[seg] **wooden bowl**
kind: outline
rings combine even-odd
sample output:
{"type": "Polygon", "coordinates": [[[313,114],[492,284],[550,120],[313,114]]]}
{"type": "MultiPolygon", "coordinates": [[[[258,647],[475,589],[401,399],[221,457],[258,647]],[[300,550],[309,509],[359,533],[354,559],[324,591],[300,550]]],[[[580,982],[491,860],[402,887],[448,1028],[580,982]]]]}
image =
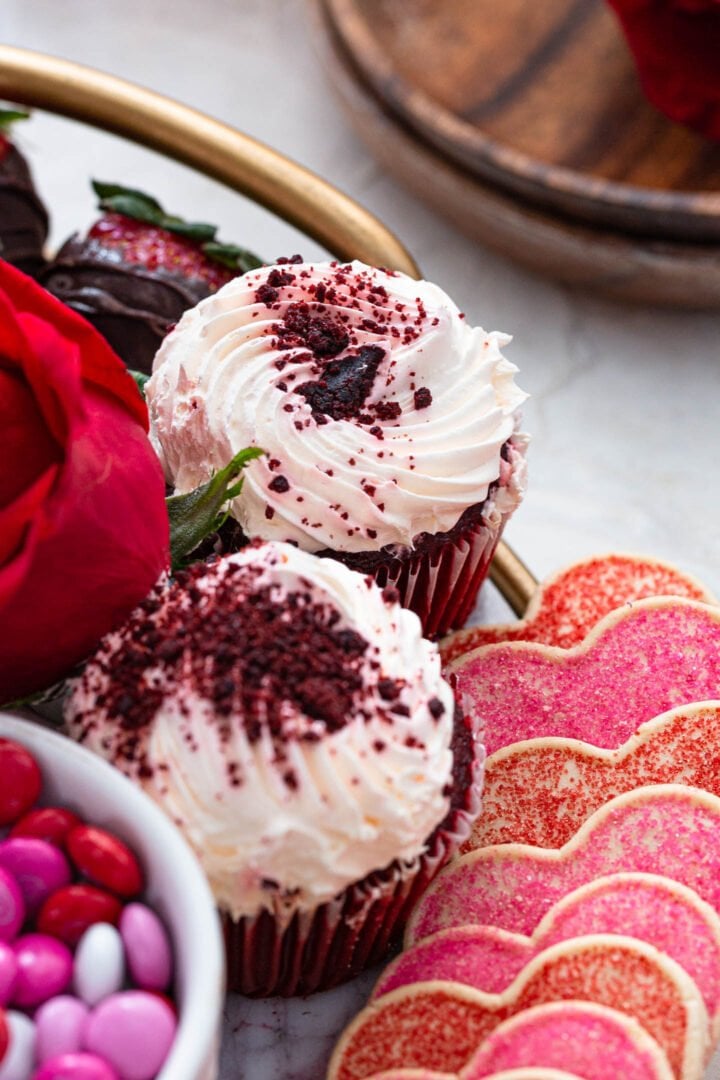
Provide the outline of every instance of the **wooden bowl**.
{"type": "Polygon", "coordinates": [[[357,129],[386,168],[470,235],[530,268],[623,299],[700,308],[720,306],[720,146],[665,119],[644,99],[623,36],[604,0],[446,0],[442,5],[429,0],[317,0],[318,27],[333,81],[357,129]]]}
{"type": "MultiPolygon", "coordinates": [[[[0,97],[72,118],[127,138],[184,163],[256,201],[308,235],[341,259],[359,259],[369,264],[387,266],[419,278],[419,269],[405,248],[377,218],[321,178],[254,139],[187,106],[120,79],[77,64],[22,49],[0,45],[0,97]]],[[[535,578],[506,544],[499,544],[491,570],[491,578],[515,612],[522,614],[534,589],[535,578]]]]}

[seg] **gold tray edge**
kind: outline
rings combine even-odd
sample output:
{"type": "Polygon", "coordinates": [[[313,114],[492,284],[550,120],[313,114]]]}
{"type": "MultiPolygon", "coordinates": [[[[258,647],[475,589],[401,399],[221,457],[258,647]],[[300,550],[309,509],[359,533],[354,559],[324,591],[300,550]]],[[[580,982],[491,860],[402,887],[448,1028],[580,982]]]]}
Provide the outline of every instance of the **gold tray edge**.
{"type": "MultiPolygon", "coordinates": [[[[397,269],[416,278],[421,277],[418,266],[402,243],[371,213],[318,176],[255,139],[191,107],[119,78],[76,63],[14,46],[0,45],[0,97],[62,115],[117,134],[175,159],[245,195],[294,226],[345,261],[356,258],[373,265],[397,269]]],[[[536,586],[535,578],[507,544],[499,542],[489,576],[516,614],[522,614],[536,586]]]]}

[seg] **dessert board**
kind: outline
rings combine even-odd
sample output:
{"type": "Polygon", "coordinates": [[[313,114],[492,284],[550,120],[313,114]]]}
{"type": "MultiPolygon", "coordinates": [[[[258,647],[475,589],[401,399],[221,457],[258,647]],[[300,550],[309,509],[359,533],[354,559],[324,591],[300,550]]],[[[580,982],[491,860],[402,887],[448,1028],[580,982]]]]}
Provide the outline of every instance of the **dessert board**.
{"type": "Polygon", "coordinates": [[[542,5],[523,0],[502,4],[456,0],[440,6],[417,0],[403,5],[353,0],[317,0],[317,37],[335,89],[354,127],[389,172],[469,235],[530,268],[625,300],[714,308],[720,303],[720,147],[665,119],[644,99],[623,36],[604,0],[558,0],[542,5]]]}
{"type": "MultiPolygon", "coordinates": [[[[570,986],[581,996],[585,985],[607,982],[620,957],[625,980],[634,990],[632,1007],[664,1046],[679,1076],[696,1077],[709,1030],[706,1007],[714,1013],[715,993],[698,972],[705,994],[701,994],[674,960],[661,957],[653,943],[595,936],[583,944],[555,941],[533,958],[518,985],[483,1001],[464,995],[474,1020],[485,1030],[490,1016],[510,1023],[518,1008],[543,1001],[549,1005],[570,986]],[[659,1000],[664,1004],[660,1016],[656,1007],[659,1000]]],[[[338,990],[309,999],[256,1001],[230,996],[226,1006],[226,1048],[223,1075],[238,1075],[238,1062],[242,1060],[242,1075],[251,1080],[319,1076],[340,1030],[370,994],[375,971],[338,990]],[[306,1062],[299,1049],[304,1042],[309,1053],[306,1062]],[[327,1032],[326,1045],[322,1039],[323,1026],[327,1032]]],[[[15,50],[4,50],[11,67],[29,66],[30,76],[22,90],[11,81],[2,87],[13,98],[44,104],[40,88],[45,75],[49,76],[51,108],[88,120],[87,89],[99,91],[98,111],[108,110],[104,122],[112,129],[150,143],[148,122],[156,123],[163,106],[173,117],[167,141],[157,140],[167,152],[197,165],[202,148],[189,154],[178,139],[187,122],[197,124],[197,115],[114,80],[52,61],[43,75],[43,58],[18,56],[15,50]],[[131,103],[130,119],[111,119],[113,102],[131,103]]],[[[293,220],[346,258],[361,251],[364,258],[415,269],[410,259],[390,234],[374,232],[375,220],[340,198],[318,224],[316,213],[310,221],[295,209],[293,220]],[[357,245],[344,232],[348,220],[357,228],[357,245]],[[339,240],[330,243],[336,229],[339,240]]],[[[287,164],[265,149],[234,144],[234,133],[225,128],[208,133],[208,146],[221,143],[242,158],[241,167],[221,153],[206,170],[273,207],[282,207],[271,194],[262,195],[257,177],[264,164],[277,170],[287,164]]],[[[521,613],[532,590],[532,577],[508,548],[502,549],[495,578],[511,605],[521,613]]],[[[328,186],[288,164],[287,190],[304,183],[309,206],[315,197],[328,205],[328,186]]],[[[609,1036],[613,1029],[626,1056],[643,1048],[627,1027],[613,1028],[610,1018],[593,1017],[609,1036]]],[[[489,1060],[488,1052],[476,1069],[478,1076],[503,1071],[514,1063],[489,1060]]],[[[695,799],[687,812],[706,810],[715,823],[713,795],[695,799]]],[[[656,816],[665,814],[662,789],[650,812],[656,816]]],[[[635,801],[620,796],[621,809],[635,808],[635,801]]],[[[647,1059],[648,1067],[662,1077],[662,1066],[647,1059]]],[[[540,1064],[550,1076],[557,1063],[540,1064]]],[[[599,1006],[615,1004],[611,994],[599,1006]]],[[[451,1009],[459,999],[457,994],[449,998],[451,1009]]],[[[616,844],[616,837],[610,836],[608,850],[616,844]]],[[[565,1010],[562,1022],[570,1020],[565,1010]]]]}

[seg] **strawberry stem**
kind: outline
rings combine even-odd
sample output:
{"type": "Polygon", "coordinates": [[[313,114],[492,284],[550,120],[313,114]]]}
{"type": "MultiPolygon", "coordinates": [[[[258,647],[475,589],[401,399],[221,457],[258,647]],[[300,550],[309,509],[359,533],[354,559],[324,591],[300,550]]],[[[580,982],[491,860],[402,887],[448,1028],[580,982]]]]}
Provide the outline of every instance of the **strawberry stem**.
{"type": "Polygon", "coordinates": [[[236,497],[241,491],[243,480],[239,475],[251,461],[263,455],[265,451],[257,447],[249,447],[234,456],[230,462],[207,482],[185,495],[171,496],[166,499],[170,528],[171,565],[174,571],[183,567],[189,556],[207,536],[218,530],[227,518],[229,512],[223,509],[228,501],[236,497]]]}

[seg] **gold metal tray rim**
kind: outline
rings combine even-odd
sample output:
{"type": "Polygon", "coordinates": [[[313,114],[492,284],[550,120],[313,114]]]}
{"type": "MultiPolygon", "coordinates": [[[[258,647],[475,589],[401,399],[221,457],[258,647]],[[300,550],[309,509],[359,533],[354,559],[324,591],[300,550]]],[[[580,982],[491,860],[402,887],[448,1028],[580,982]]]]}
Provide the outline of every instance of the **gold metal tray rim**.
{"type": "MultiPolygon", "coordinates": [[[[312,238],[341,259],[357,259],[377,266],[386,266],[419,278],[420,270],[402,243],[371,213],[323,179],[255,139],[191,107],[127,81],[83,65],[25,49],[0,45],[0,98],[71,118],[129,139],[187,165],[255,201],[312,238]]],[[[491,569],[491,579],[516,614],[522,614],[537,584],[533,575],[507,544],[500,541],[491,569]]]]}

